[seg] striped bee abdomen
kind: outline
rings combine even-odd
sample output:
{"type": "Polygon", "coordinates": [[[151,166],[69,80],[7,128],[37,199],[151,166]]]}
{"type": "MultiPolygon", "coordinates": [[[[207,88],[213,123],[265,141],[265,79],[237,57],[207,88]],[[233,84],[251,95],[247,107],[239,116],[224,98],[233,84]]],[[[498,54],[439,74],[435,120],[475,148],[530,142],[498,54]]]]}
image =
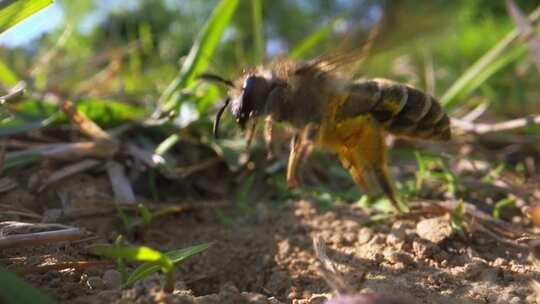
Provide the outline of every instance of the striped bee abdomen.
{"type": "Polygon", "coordinates": [[[371,114],[386,130],[395,135],[434,140],[449,140],[451,136],[449,117],[445,114],[440,105],[433,97],[415,88],[384,79],[356,81],[348,87],[349,95],[342,105],[336,116],[337,120],[352,118],[359,115],[371,114]]]}

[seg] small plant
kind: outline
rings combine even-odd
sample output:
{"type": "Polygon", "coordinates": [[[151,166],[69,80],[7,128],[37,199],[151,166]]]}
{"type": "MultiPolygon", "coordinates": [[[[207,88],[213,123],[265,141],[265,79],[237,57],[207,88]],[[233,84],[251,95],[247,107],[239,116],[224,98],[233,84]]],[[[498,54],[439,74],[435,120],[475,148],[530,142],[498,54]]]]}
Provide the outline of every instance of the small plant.
{"type": "Polygon", "coordinates": [[[211,243],[202,244],[186,248],[163,253],[149,247],[143,246],[124,247],[117,243],[115,246],[99,245],[93,248],[94,254],[106,257],[120,259],[117,261],[121,261],[123,266],[123,259],[145,262],[134,270],[123,282],[124,286],[131,286],[136,282],[160,270],[164,273],[166,279],[163,289],[167,292],[173,292],[175,283],[174,272],[174,265],[189,257],[204,251],[210,247],[211,243]]]}
{"type": "Polygon", "coordinates": [[[516,199],[513,197],[508,197],[498,201],[495,205],[494,209],[492,213],[493,217],[496,219],[500,219],[501,217],[502,209],[509,208],[516,208],[516,199]]]}
{"type": "Polygon", "coordinates": [[[458,178],[449,168],[446,162],[441,158],[437,156],[429,156],[415,151],[415,156],[417,161],[418,167],[416,174],[416,183],[414,189],[412,193],[416,195],[418,194],[424,183],[428,179],[434,179],[446,185],[448,191],[454,198],[456,195],[459,182],[458,178]],[[438,172],[430,169],[435,166],[441,170],[438,172]]]}
{"type": "Polygon", "coordinates": [[[460,200],[458,204],[451,213],[450,219],[450,223],[453,231],[457,234],[463,238],[465,238],[465,228],[464,221],[463,217],[465,213],[465,208],[464,204],[462,200],[460,200]]]}

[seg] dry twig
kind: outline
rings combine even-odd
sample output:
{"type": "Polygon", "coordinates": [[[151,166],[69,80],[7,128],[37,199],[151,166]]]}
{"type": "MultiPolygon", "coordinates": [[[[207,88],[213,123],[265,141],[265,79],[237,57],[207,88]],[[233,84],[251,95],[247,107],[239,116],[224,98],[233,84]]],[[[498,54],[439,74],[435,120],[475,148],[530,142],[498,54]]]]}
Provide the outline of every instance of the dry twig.
{"type": "Polygon", "coordinates": [[[133,189],[129,180],[125,174],[124,166],[119,163],[112,161],[107,162],[107,172],[113,189],[115,201],[120,204],[135,204],[136,202],[135,193],[134,195],[133,189]]]}
{"type": "Polygon", "coordinates": [[[39,192],[43,191],[46,187],[67,177],[71,176],[75,174],[80,173],[97,166],[102,162],[94,159],[87,159],[64,167],[58,170],[49,176],[41,184],[38,189],[38,193],[39,192]]]}
{"type": "Polygon", "coordinates": [[[41,232],[33,233],[12,235],[4,236],[0,237],[0,248],[16,248],[20,247],[33,246],[76,240],[80,239],[83,235],[83,231],[78,228],[69,228],[53,231],[41,232]]]}
{"type": "Polygon", "coordinates": [[[511,120],[503,122],[493,124],[479,123],[474,123],[472,122],[454,118],[452,118],[452,125],[457,128],[463,131],[478,134],[482,134],[505,131],[522,128],[528,126],[540,124],[540,115],[529,115],[531,116],[511,120]]]}

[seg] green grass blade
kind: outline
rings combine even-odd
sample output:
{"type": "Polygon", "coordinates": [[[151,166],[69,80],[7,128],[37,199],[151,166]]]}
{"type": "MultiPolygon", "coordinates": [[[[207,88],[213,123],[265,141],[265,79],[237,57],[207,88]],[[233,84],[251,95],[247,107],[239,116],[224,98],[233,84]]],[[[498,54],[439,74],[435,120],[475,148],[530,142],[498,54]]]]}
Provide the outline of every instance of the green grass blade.
{"type": "Polygon", "coordinates": [[[31,153],[26,153],[28,154],[23,154],[14,156],[12,157],[10,156],[6,157],[5,162],[4,160],[3,166],[0,170],[2,173],[6,174],[15,169],[16,168],[25,166],[33,163],[39,160],[40,159],[40,155],[39,154],[31,153]]]}
{"type": "Polygon", "coordinates": [[[222,0],[214,10],[206,24],[199,33],[191,49],[178,74],[168,86],[161,96],[158,102],[161,112],[167,112],[179,106],[181,102],[176,98],[171,98],[181,89],[191,86],[194,82],[197,75],[205,69],[220,40],[222,35],[238,5],[239,0],[222,0]]]}
{"type": "Polygon", "coordinates": [[[38,304],[51,304],[55,303],[53,300],[14,274],[5,270],[0,267],[0,303],[38,304]]]}
{"type": "Polygon", "coordinates": [[[344,14],[336,17],[329,22],[318,29],[302,41],[288,54],[291,59],[300,59],[304,57],[308,52],[322,40],[331,34],[336,24],[344,18],[344,14]]]}
{"type": "MultiPolygon", "coordinates": [[[[448,108],[452,107],[469,93],[475,89],[497,71],[501,69],[512,61],[507,59],[517,59],[518,57],[511,56],[502,61],[500,59],[511,47],[512,43],[516,41],[519,36],[519,31],[515,29],[509,33],[498,43],[491,49],[481,57],[461,75],[443,95],[440,100],[441,104],[445,107],[448,108]],[[489,69],[489,73],[485,72],[489,69]],[[470,84],[474,82],[474,86],[470,84]]],[[[536,9],[529,17],[529,21],[533,22],[540,18],[540,9],[536,9]]]]}
{"type": "MultiPolygon", "coordinates": [[[[211,243],[206,243],[204,244],[198,245],[182,249],[171,251],[164,254],[175,264],[187,258],[204,251],[210,247],[211,243]]],[[[141,279],[142,279],[156,272],[160,269],[160,265],[154,262],[146,263],[136,268],[127,280],[126,285],[129,286],[141,279]]]]}
{"type": "Polygon", "coordinates": [[[27,132],[43,128],[53,123],[57,120],[60,115],[58,114],[54,114],[46,119],[34,121],[24,122],[18,120],[14,123],[8,123],[4,124],[0,123],[0,137],[9,136],[27,132]]]}
{"type": "Polygon", "coordinates": [[[143,246],[135,247],[117,247],[105,245],[98,245],[93,248],[94,253],[101,256],[115,258],[124,258],[137,261],[146,261],[153,262],[158,261],[163,258],[163,254],[151,248],[143,246]]]}
{"type": "Polygon", "coordinates": [[[257,65],[262,63],[264,55],[264,29],[262,23],[262,11],[263,13],[262,4],[262,0],[251,0],[252,12],[252,23],[253,27],[254,47],[254,60],[257,65]]]}
{"type": "Polygon", "coordinates": [[[0,83],[7,87],[12,87],[16,85],[18,81],[18,78],[13,70],[2,61],[0,59],[0,83]]]}
{"type": "Polygon", "coordinates": [[[50,0],[5,0],[0,3],[0,34],[16,24],[35,13],[51,4],[54,1],[50,0]]]}

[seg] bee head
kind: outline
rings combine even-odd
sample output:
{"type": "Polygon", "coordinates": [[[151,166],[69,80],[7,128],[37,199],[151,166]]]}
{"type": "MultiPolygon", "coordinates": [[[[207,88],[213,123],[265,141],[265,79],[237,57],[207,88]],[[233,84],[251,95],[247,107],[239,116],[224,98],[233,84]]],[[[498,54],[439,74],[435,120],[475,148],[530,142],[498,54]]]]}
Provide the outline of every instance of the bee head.
{"type": "Polygon", "coordinates": [[[236,122],[244,129],[249,119],[253,119],[262,114],[268,96],[271,90],[271,82],[269,79],[259,75],[249,74],[245,79],[241,88],[235,86],[232,81],[224,79],[219,76],[211,74],[204,74],[199,76],[201,79],[223,83],[231,88],[229,96],[225,101],[224,105],[220,108],[215,118],[213,132],[216,139],[218,136],[219,124],[221,116],[226,108],[232,101],[231,110],[236,122]]]}
{"type": "Polygon", "coordinates": [[[259,116],[262,112],[268,95],[270,91],[270,85],[269,80],[261,76],[254,75],[250,75],[246,77],[241,90],[241,94],[232,100],[231,111],[237,123],[244,129],[246,124],[249,119],[259,116]]]}

